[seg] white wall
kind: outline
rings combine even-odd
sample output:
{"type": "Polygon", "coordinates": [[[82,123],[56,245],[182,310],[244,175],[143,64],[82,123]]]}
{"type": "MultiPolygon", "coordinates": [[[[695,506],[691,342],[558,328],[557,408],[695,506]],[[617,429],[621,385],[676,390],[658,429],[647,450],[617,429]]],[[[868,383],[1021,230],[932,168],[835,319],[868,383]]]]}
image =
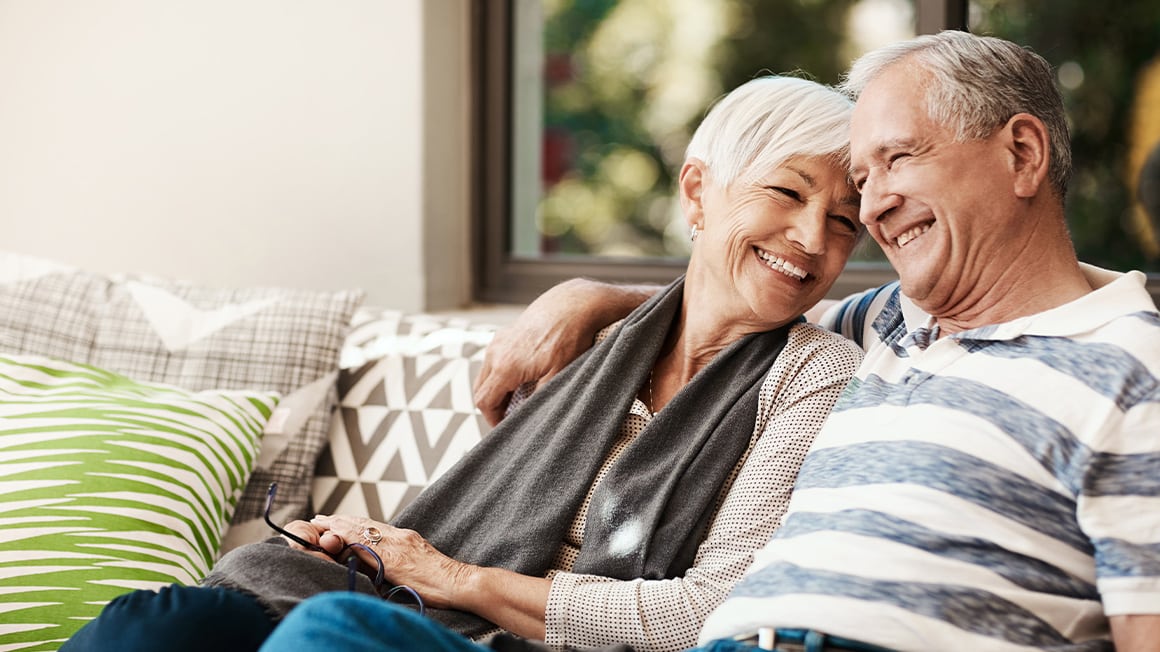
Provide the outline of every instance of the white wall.
{"type": "Polygon", "coordinates": [[[364,287],[370,304],[415,310],[457,307],[467,302],[469,285],[467,199],[467,12],[465,0],[0,0],[0,249],[47,256],[97,271],[143,271],[215,285],[284,285],[321,289],[364,287]]]}

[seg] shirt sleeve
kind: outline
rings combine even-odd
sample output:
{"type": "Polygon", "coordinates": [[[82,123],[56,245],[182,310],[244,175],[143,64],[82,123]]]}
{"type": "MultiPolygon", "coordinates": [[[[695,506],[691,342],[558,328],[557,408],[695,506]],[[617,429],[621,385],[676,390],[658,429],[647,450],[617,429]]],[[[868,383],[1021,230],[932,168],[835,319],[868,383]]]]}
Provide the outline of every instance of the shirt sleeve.
{"type": "Polygon", "coordinates": [[[546,643],[554,647],[592,647],[625,642],[638,651],[682,649],[694,646],[702,623],[742,576],[757,549],[764,545],[782,521],[796,475],[814,438],[861,359],[861,351],[848,341],[804,323],[792,329],[785,349],[772,366],[760,392],[756,441],[734,477],[691,567],[682,577],[670,579],[621,581],[610,578],[561,572],[554,575],[546,609],[546,643]]]}
{"type": "Polygon", "coordinates": [[[872,329],[873,323],[898,285],[896,281],[881,286],[848,296],[826,310],[819,320],[819,326],[823,328],[839,334],[854,342],[866,351],[878,340],[872,329]]]}
{"type": "Polygon", "coordinates": [[[1086,466],[1082,480],[1083,492],[1076,505],[1079,522],[1095,548],[1097,584],[1106,615],[1160,614],[1160,484],[1155,470],[1160,459],[1160,404],[1153,399],[1136,402],[1120,419],[1107,418],[1109,425],[1093,448],[1097,451],[1086,466]]]}

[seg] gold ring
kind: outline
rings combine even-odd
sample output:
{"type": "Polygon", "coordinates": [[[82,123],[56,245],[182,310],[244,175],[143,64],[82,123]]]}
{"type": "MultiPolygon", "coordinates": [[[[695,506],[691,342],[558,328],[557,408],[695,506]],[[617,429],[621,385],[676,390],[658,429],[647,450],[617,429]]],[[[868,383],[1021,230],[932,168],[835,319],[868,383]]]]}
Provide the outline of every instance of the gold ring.
{"type": "Polygon", "coordinates": [[[383,537],[382,532],[376,527],[371,526],[363,528],[360,534],[364,543],[368,545],[374,545],[381,541],[383,537]]]}

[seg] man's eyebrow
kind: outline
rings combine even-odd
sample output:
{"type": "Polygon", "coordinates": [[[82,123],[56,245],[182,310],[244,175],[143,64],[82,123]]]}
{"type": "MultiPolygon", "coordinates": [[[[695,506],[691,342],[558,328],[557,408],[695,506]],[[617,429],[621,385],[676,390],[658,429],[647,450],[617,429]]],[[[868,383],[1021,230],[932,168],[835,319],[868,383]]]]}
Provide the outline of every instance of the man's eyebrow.
{"type": "Polygon", "coordinates": [[[844,196],[840,203],[844,206],[848,206],[853,208],[860,209],[860,194],[851,194],[844,196]]]}
{"type": "MultiPolygon", "coordinates": [[[[878,144],[874,149],[870,159],[883,159],[889,152],[901,149],[910,149],[915,147],[915,140],[908,138],[896,137],[878,144]]],[[[852,180],[857,177],[858,173],[864,171],[866,166],[852,164],[849,169],[849,175],[852,180]]]]}
{"type": "Polygon", "coordinates": [[[914,139],[904,138],[895,138],[886,141],[880,144],[874,149],[874,157],[880,157],[892,150],[907,149],[914,147],[915,143],[914,139]]]}

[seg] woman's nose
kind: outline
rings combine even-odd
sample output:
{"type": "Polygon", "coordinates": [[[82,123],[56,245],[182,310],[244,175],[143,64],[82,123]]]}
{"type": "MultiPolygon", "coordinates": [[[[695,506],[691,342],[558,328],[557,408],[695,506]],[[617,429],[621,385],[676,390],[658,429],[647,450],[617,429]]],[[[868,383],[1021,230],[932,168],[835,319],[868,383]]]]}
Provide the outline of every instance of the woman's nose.
{"type": "Polygon", "coordinates": [[[823,206],[816,210],[808,211],[798,220],[794,224],[789,233],[790,240],[797,244],[804,253],[815,255],[824,253],[826,244],[826,223],[827,217],[823,206]]]}

